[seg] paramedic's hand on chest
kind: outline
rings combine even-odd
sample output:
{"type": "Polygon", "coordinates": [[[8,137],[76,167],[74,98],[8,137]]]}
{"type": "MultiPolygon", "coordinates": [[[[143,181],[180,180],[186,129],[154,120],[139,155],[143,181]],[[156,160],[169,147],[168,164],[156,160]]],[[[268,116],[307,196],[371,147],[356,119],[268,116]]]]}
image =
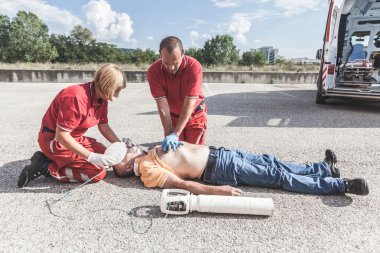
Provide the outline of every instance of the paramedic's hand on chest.
{"type": "Polygon", "coordinates": [[[169,152],[171,148],[174,151],[176,151],[179,146],[183,145],[183,143],[179,141],[178,136],[176,133],[173,133],[165,137],[161,144],[161,146],[165,152],[169,152]]]}
{"type": "Polygon", "coordinates": [[[163,125],[164,129],[165,137],[161,145],[164,151],[166,152],[173,148],[174,152],[181,144],[178,139],[190,118],[195,106],[197,99],[191,98],[186,97],[184,103],[181,114],[180,114],[177,125],[176,125],[174,130],[172,130],[172,124],[170,116],[170,110],[166,99],[160,99],[156,101],[157,103],[163,125]]]}

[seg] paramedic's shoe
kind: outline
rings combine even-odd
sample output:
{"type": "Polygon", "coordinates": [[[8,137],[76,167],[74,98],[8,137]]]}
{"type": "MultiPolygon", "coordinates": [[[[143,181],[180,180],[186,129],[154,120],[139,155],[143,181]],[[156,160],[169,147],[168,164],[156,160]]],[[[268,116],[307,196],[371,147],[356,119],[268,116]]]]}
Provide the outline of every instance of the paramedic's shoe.
{"type": "Polygon", "coordinates": [[[355,194],[360,195],[368,195],[369,193],[369,191],[367,183],[364,179],[360,178],[356,178],[354,179],[343,179],[344,181],[345,189],[345,193],[355,194]]]}
{"type": "Polygon", "coordinates": [[[337,159],[335,154],[332,150],[328,149],[325,152],[325,157],[324,161],[329,165],[331,172],[333,178],[340,178],[340,170],[335,166],[337,162],[337,159]]]}
{"type": "Polygon", "coordinates": [[[22,171],[19,176],[18,182],[17,186],[21,188],[25,186],[31,181],[43,175],[45,175],[50,174],[47,169],[49,160],[48,159],[41,151],[38,151],[34,153],[34,154],[30,160],[31,160],[31,164],[24,167],[22,171]]]}

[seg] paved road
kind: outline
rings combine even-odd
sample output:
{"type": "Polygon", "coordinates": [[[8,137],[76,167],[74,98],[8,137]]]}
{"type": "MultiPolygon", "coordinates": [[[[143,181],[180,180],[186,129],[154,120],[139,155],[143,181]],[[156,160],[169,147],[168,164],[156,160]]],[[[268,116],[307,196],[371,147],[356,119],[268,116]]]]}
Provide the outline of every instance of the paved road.
{"type": "MultiPolygon", "coordinates": [[[[285,161],[304,162],[320,161],[324,156],[324,150],[329,147],[336,151],[343,176],[349,178],[359,176],[367,178],[370,188],[370,194],[364,197],[352,195],[342,196],[318,196],[297,194],[276,190],[243,186],[244,196],[273,198],[275,205],[274,215],[269,218],[250,216],[195,213],[184,216],[164,216],[159,209],[160,189],[145,189],[137,178],[127,179],[118,179],[110,172],[104,181],[75,190],[62,201],[55,202],[64,196],[61,192],[73,189],[80,184],[63,184],[44,178],[33,181],[28,189],[19,190],[16,186],[18,174],[38,148],[36,140],[41,118],[56,93],[67,84],[0,83],[0,151],[0,252],[194,252],[380,252],[380,174],[379,170],[380,144],[380,104],[347,100],[331,100],[329,105],[315,105],[315,85],[208,84],[204,86],[209,110],[209,121],[207,143],[211,145],[237,147],[259,153],[273,153],[285,161]]],[[[154,102],[151,98],[147,84],[129,84],[118,100],[110,104],[110,123],[120,136],[132,136],[134,141],[151,146],[163,137],[154,102]]],[[[94,129],[87,133],[106,143],[94,129]]]]}

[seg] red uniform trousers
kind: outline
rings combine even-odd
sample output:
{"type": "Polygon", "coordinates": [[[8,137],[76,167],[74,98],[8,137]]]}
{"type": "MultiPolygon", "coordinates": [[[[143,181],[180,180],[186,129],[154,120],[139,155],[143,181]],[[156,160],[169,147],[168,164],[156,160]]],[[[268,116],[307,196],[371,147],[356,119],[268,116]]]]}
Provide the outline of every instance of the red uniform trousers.
{"type": "MultiPolygon", "coordinates": [[[[103,167],[90,163],[85,159],[75,154],[54,139],[55,133],[46,132],[40,133],[38,140],[41,150],[52,162],[49,164],[48,169],[51,175],[58,180],[64,182],[85,182],[92,178],[91,182],[95,183],[103,179],[106,175],[106,171],[103,167]]],[[[103,144],[99,143],[93,138],[83,136],[75,137],[74,138],[77,142],[92,152],[104,154],[106,148],[103,144]]]]}
{"type": "MultiPolygon", "coordinates": [[[[181,141],[185,141],[194,144],[201,144],[201,145],[205,143],[206,132],[207,126],[207,110],[206,108],[192,114],[188,122],[179,137],[180,142],[181,141]]],[[[174,129],[178,122],[178,116],[171,114],[172,124],[174,129]]]]}

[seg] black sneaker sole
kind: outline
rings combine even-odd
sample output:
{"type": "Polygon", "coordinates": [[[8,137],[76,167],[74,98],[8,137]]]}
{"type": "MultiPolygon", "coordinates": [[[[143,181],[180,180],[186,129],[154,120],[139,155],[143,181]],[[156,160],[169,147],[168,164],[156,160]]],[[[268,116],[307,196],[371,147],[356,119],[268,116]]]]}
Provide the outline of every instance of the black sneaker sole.
{"type": "Polygon", "coordinates": [[[330,167],[331,173],[333,178],[340,178],[340,171],[335,165],[337,162],[337,158],[335,154],[331,149],[327,149],[325,152],[325,159],[329,160],[331,163],[331,169],[330,167]]]}
{"type": "Polygon", "coordinates": [[[18,185],[19,188],[21,188],[27,185],[29,181],[28,178],[28,168],[30,165],[26,166],[25,166],[21,173],[20,173],[17,185],[18,185]]]}
{"type": "Polygon", "coordinates": [[[331,149],[327,149],[326,151],[325,149],[325,157],[334,163],[337,163],[337,158],[335,154],[331,149]]]}
{"type": "Polygon", "coordinates": [[[361,182],[360,189],[361,190],[357,190],[359,191],[353,194],[362,195],[368,195],[369,193],[368,185],[366,181],[363,179],[358,180],[361,182]]]}
{"type": "Polygon", "coordinates": [[[367,195],[369,194],[369,190],[367,182],[364,179],[360,178],[354,178],[356,179],[348,180],[352,186],[351,185],[352,190],[351,188],[347,193],[359,195],[363,195],[361,196],[367,195]]]}
{"type": "Polygon", "coordinates": [[[25,186],[31,181],[36,178],[40,176],[41,175],[31,178],[30,179],[29,173],[32,172],[30,168],[30,167],[35,166],[41,166],[42,164],[47,158],[41,151],[38,151],[34,153],[30,160],[31,162],[31,164],[24,167],[21,173],[20,173],[17,185],[21,188],[25,186]]]}

